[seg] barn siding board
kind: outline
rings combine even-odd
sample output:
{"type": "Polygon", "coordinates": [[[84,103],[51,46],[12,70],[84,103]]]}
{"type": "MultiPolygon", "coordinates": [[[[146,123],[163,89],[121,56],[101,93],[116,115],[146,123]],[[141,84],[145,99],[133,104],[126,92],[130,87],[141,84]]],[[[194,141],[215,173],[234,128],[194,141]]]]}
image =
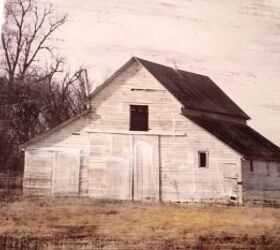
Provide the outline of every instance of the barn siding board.
{"type": "MultiPolygon", "coordinates": [[[[73,149],[81,151],[80,166],[80,195],[103,199],[172,201],[202,201],[243,202],[243,191],[245,191],[244,198],[248,200],[253,196],[252,192],[256,190],[257,180],[248,175],[241,160],[243,156],[189,119],[181,113],[182,104],[171,94],[144,68],[136,62],[134,62],[91,98],[91,110],[87,115],[53,132],[28,146],[26,152],[25,177],[27,184],[28,178],[35,178],[43,173],[35,167],[36,161],[29,158],[29,150],[34,149],[39,151],[48,150],[52,151],[73,149]],[[130,104],[149,105],[149,132],[141,132],[129,131],[129,108],[130,104]],[[141,186],[136,187],[135,170],[137,164],[150,168],[150,179],[141,186]],[[209,157],[209,164],[207,168],[198,168],[198,150],[207,150],[209,157]],[[145,146],[140,151],[140,161],[136,161],[135,145],[140,142],[145,146]],[[147,163],[142,157],[150,151],[151,162],[147,163]],[[142,188],[142,193],[148,193],[150,197],[144,197],[136,193],[142,188]],[[148,88],[153,91],[143,91],[148,88]],[[149,184],[148,189],[144,186],[149,184]]],[[[45,181],[44,184],[37,185],[33,184],[25,185],[26,190],[44,188],[50,192],[50,183],[45,181]]],[[[275,175],[275,165],[272,169],[274,177],[265,177],[273,182],[279,181],[275,175]]],[[[269,187],[280,190],[278,184],[269,187]]],[[[276,198],[276,191],[271,194],[268,195],[276,198]]],[[[47,168],[47,175],[51,174],[47,168]]],[[[141,175],[145,175],[146,168],[141,175]]]]}
{"type": "Polygon", "coordinates": [[[54,195],[75,196],[79,196],[80,182],[80,151],[58,151],[54,152],[55,156],[55,161],[52,170],[52,194],[54,195]]]}
{"type": "Polygon", "coordinates": [[[54,159],[53,152],[45,150],[44,151],[40,150],[26,150],[25,155],[25,166],[23,186],[24,190],[26,191],[25,194],[34,195],[51,195],[52,179],[52,170],[54,159]]]}

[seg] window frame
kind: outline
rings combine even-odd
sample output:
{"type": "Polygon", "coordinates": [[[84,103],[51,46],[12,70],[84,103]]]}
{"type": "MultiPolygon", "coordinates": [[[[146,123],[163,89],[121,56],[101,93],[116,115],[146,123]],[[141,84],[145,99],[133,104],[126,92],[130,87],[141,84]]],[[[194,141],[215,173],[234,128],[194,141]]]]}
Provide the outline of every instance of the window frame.
{"type": "Polygon", "coordinates": [[[202,169],[205,168],[209,168],[209,152],[206,150],[198,150],[198,166],[199,170],[201,167],[202,169]],[[201,154],[205,154],[205,166],[201,166],[201,154]]]}
{"type": "Polygon", "coordinates": [[[144,132],[148,132],[149,130],[149,105],[145,104],[130,104],[129,107],[129,131],[135,131],[144,132]],[[133,125],[132,116],[132,108],[136,108],[134,107],[145,107],[147,112],[145,125],[146,125],[145,131],[144,129],[137,129],[133,128],[132,123],[133,125]]]}

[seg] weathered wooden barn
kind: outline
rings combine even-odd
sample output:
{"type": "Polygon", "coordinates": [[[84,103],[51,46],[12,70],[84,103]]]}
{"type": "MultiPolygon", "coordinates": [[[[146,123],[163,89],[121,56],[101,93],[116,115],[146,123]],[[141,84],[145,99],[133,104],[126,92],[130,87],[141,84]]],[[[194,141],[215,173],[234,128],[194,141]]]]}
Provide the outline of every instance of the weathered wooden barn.
{"type": "Polygon", "coordinates": [[[209,77],[172,68],[137,58],[132,58],[103,84],[94,91],[90,98],[90,110],[35,138],[25,144],[24,194],[47,195],[77,196],[107,199],[144,201],[207,202],[235,202],[241,204],[252,201],[276,203],[280,201],[280,149],[275,145],[247,125],[248,115],[243,112],[209,77]]]}

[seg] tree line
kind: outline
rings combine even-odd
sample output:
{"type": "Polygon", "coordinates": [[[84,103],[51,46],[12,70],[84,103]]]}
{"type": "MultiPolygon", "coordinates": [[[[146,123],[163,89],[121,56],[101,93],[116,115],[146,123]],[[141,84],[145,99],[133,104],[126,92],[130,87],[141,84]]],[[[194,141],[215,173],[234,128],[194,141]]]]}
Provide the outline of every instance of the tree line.
{"type": "Polygon", "coordinates": [[[28,140],[41,133],[84,111],[87,107],[87,99],[89,91],[89,83],[86,69],[80,68],[73,72],[66,70],[67,66],[64,59],[57,50],[52,39],[55,32],[61,28],[67,20],[67,15],[58,15],[54,7],[51,3],[47,4],[40,3],[35,0],[7,0],[4,6],[5,22],[2,28],[1,41],[1,50],[0,61],[1,65],[0,74],[0,172],[7,169],[22,172],[23,168],[23,155],[20,146],[28,140]]]}

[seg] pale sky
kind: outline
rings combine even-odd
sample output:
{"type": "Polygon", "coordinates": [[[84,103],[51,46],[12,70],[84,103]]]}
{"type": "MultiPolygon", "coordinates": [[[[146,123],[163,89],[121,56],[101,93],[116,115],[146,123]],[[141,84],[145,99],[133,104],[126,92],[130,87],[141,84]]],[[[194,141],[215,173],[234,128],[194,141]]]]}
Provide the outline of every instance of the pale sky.
{"type": "Polygon", "coordinates": [[[280,0],[130,0],[52,0],[59,11],[69,14],[68,22],[57,35],[56,40],[59,44],[59,50],[66,58],[71,67],[82,65],[87,67],[94,84],[99,84],[132,56],[136,56],[171,66],[176,65],[181,69],[207,75],[211,78],[253,119],[248,123],[258,131],[280,146],[280,0]]]}
{"type": "Polygon", "coordinates": [[[3,19],[3,13],[2,9],[3,11],[3,6],[4,0],[0,0],[0,34],[1,32],[2,25],[4,20],[3,19]]]}

